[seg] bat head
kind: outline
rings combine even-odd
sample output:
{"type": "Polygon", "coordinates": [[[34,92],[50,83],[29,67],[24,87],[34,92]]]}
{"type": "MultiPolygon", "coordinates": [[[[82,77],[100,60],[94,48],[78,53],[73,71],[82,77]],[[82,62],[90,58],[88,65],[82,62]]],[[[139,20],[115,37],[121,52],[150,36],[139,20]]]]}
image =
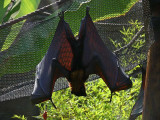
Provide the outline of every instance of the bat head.
{"type": "Polygon", "coordinates": [[[69,83],[71,84],[69,84],[71,89],[71,93],[76,95],[77,96],[84,96],[88,95],[86,94],[84,82],[85,82],[84,77],[84,71],[82,70],[79,70],[75,71],[71,73],[69,83]]]}

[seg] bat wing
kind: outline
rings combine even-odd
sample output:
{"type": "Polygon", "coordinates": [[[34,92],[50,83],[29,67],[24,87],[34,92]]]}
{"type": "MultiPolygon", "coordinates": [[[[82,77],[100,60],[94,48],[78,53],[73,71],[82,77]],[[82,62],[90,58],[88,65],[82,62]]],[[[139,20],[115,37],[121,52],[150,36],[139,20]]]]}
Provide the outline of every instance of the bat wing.
{"type": "Polygon", "coordinates": [[[140,92],[138,96],[137,100],[132,109],[132,110],[129,120],[135,120],[138,116],[142,114],[143,108],[143,104],[144,94],[144,90],[141,86],[140,92]]]}
{"type": "Polygon", "coordinates": [[[145,69],[142,65],[142,82],[141,87],[137,100],[132,109],[129,120],[135,120],[138,116],[142,114],[143,110],[143,106],[144,94],[145,83],[146,75],[146,67],[145,69]]]}
{"type": "Polygon", "coordinates": [[[36,77],[35,82],[34,89],[32,93],[31,98],[32,102],[36,104],[46,100],[51,100],[52,92],[53,91],[56,80],[60,77],[67,77],[68,74],[71,69],[71,65],[73,57],[71,46],[69,43],[68,38],[68,33],[71,40],[71,38],[73,38],[71,31],[67,31],[67,33],[66,32],[69,28],[67,27],[69,27],[62,17],[57,27],[54,37],[48,50],[46,54],[41,61],[37,66],[36,77]]]}
{"type": "Polygon", "coordinates": [[[80,39],[83,43],[83,55],[82,62],[87,74],[98,74],[104,81],[108,86],[110,88],[111,92],[117,91],[130,88],[132,85],[132,83],[129,78],[123,71],[120,66],[116,57],[105,45],[98,34],[98,33],[95,27],[89,14],[89,12],[86,12],[86,17],[82,20],[81,25],[81,27],[79,37],[80,39]]]}

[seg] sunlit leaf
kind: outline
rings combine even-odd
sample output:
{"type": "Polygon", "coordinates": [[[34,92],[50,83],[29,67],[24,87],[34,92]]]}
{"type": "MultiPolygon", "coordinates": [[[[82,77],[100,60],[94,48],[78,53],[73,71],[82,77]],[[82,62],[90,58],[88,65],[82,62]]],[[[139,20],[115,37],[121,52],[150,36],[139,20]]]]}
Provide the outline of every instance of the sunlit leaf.
{"type": "Polygon", "coordinates": [[[15,17],[16,18],[21,17],[25,15],[35,11],[38,7],[40,0],[21,0],[21,4],[19,12],[15,17]]]}
{"type": "Polygon", "coordinates": [[[2,21],[5,14],[7,10],[8,6],[10,2],[10,0],[0,0],[0,24],[2,24],[2,21]]]}

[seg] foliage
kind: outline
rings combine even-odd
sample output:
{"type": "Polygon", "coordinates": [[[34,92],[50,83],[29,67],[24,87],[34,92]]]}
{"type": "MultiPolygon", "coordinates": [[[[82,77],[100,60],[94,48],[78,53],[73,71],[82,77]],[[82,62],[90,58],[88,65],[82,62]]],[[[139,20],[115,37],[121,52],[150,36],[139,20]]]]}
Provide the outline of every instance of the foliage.
{"type": "Polygon", "coordinates": [[[15,2],[13,2],[13,7],[10,6],[11,4],[11,0],[1,0],[0,4],[0,8],[3,12],[0,15],[0,25],[2,22],[6,22],[12,19],[18,18],[30,13],[36,10],[40,2],[40,0],[15,0],[15,2]],[[11,7],[11,8],[8,12],[7,14],[7,9],[10,8],[11,7]]]}
{"type": "Polygon", "coordinates": [[[9,0],[0,0],[0,24],[2,23],[3,15],[4,17],[6,10],[7,12],[8,5],[7,5],[9,2],[9,0]]]}
{"type": "Polygon", "coordinates": [[[141,75],[139,75],[138,78],[131,78],[133,82],[133,87],[134,88],[123,91],[117,92],[113,95],[112,101],[110,104],[110,91],[109,89],[103,81],[102,79],[86,83],[86,87],[87,97],[78,97],[70,93],[70,89],[69,88],[58,91],[53,93],[53,99],[58,109],[55,109],[52,105],[50,101],[47,101],[37,105],[41,108],[41,114],[36,118],[42,118],[43,111],[46,110],[48,111],[48,120],[53,120],[51,119],[58,120],[85,120],[89,119],[96,120],[126,120],[129,118],[131,110],[133,106],[134,105],[139,92],[141,81],[141,75]]]}
{"type": "MultiPolygon", "coordinates": [[[[141,54],[142,47],[145,45],[145,33],[144,33],[140,35],[133,44],[125,49],[121,52],[122,56],[119,57],[119,58],[123,64],[123,66],[127,66],[127,62],[129,64],[140,63],[140,61],[145,59],[145,55],[143,54],[141,54]],[[128,56],[130,57],[127,57],[128,56]]],[[[130,19],[129,24],[132,25],[126,28],[123,26],[122,30],[120,30],[120,32],[122,35],[122,40],[114,40],[110,38],[109,38],[111,42],[112,42],[116,49],[118,49],[126,45],[132,40],[135,35],[142,27],[143,26],[141,22],[138,22],[138,20],[135,21],[131,20],[130,19]]]]}
{"type": "MultiPolygon", "coordinates": [[[[124,46],[125,45],[126,45],[132,40],[135,35],[142,27],[143,26],[141,22],[138,22],[138,20],[135,21],[131,20],[130,19],[129,24],[131,24],[131,26],[127,28],[126,28],[123,26],[122,30],[119,31],[122,33],[123,37],[122,36],[123,40],[124,41],[112,40],[110,37],[110,39],[116,48],[120,48],[124,46]]],[[[141,35],[140,36],[132,46],[133,48],[138,49],[144,45],[145,41],[145,35],[144,33],[141,35]]]]}
{"type": "Polygon", "coordinates": [[[20,116],[21,115],[14,115],[12,118],[20,120],[27,120],[27,119],[24,115],[20,116]]]}

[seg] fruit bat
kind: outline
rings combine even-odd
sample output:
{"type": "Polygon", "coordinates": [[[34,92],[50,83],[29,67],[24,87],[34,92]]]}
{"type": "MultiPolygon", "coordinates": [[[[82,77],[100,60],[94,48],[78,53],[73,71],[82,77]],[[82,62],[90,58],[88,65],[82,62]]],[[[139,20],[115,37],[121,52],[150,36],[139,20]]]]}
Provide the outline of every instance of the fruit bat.
{"type": "Polygon", "coordinates": [[[65,77],[68,81],[71,89],[71,93],[77,96],[86,96],[85,86],[84,84],[90,74],[96,74],[100,76],[104,81],[112,92],[113,92],[130,88],[133,85],[130,79],[124,72],[121,68],[116,57],[105,45],[98,34],[93,22],[89,14],[89,8],[87,7],[86,11],[86,15],[83,20],[82,18],[80,30],[77,40],[74,36],[68,24],[64,20],[64,12],[60,16],[60,20],[57,27],[54,37],[48,50],[46,54],[41,61],[37,66],[35,83],[33,91],[31,97],[32,102],[36,104],[46,100],[51,100],[52,104],[53,103],[51,98],[55,83],[57,79],[61,77],[65,77]]]}

